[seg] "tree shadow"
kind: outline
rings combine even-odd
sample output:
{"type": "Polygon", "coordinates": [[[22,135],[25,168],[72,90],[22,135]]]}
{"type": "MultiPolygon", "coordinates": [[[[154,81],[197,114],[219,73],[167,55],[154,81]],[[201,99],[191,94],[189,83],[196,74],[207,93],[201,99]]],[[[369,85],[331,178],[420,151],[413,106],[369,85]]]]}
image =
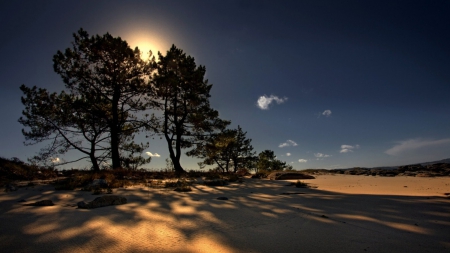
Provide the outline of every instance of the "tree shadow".
{"type": "Polygon", "coordinates": [[[73,251],[82,252],[95,250],[133,252],[270,252],[276,251],[293,252],[333,252],[370,251],[447,252],[450,247],[450,199],[443,197],[427,197],[344,194],[315,189],[288,187],[285,182],[250,179],[243,183],[212,187],[194,184],[192,192],[181,193],[168,190],[137,187],[116,190],[115,194],[126,197],[129,204],[88,210],[77,209],[66,204],[84,200],[89,201],[97,197],[74,191],[53,192],[47,188],[41,191],[20,190],[16,193],[1,193],[0,211],[0,244],[5,251],[22,252],[69,252],[73,251]],[[56,205],[51,207],[28,207],[17,201],[25,197],[34,201],[51,198],[56,205]],[[217,200],[224,195],[230,200],[217,200]],[[286,194],[282,193],[303,193],[299,194],[286,194]]]}

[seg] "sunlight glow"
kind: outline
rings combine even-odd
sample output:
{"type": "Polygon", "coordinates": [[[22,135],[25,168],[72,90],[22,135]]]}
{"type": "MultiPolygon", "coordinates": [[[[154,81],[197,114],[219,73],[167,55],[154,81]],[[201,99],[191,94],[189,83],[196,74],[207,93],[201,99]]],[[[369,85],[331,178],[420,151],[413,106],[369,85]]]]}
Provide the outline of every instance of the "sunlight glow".
{"type": "Polygon", "coordinates": [[[141,58],[146,61],[150,57],[155,57],[155,60],[158,60],[158,51],[164,52],[169,49],[170,45],[166,45],[160,37],[155,36],[148,33],[140,32],[131,32],[127,35],[122,37],[127,41],[131,48],[138,47],[141,52],[141,58]]]}

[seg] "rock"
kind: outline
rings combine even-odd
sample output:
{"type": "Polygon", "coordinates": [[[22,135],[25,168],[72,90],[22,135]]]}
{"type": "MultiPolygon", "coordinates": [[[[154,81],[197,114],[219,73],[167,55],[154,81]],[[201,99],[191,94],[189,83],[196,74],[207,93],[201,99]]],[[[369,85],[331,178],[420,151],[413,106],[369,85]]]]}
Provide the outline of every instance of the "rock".
{"type": "Polygon", "coordinates": [[[100,194],[101,192],[101,190],[100,189],[109,187],[108,186],[106,179],[94,179],[92,182],[83,187],[83,190],[90,191],[96,191],[94,190],[100,191],[97,193],[95,194],[100,194]]]}
{"type": "Polygon", "coordinates": [[[15,191],[19,190],[18,189],[17,185],[13,184],[6,184],[5,187],[5,192],[15,191]]]}
{"type": "Polygon", "coordinates": [[[92,186],[106,187],[108,184],[106,180],[107,179],[94,179],[91,185],[92,186]]]}
{"type": "Polygon", "coordinates": [[[118,205],[125,204],[127,203],[127,199],[125,197],[121,197],[116,195],[106,195],[96,198],[92,201],[87,203],[83,201],[77,203],[78,208],[87,209],[91,209],[96,208],[113,205],[118,205]]]}
{"type": "Polygon", "coordinates": [[[226,197],[219,197],[216,199],[221,200],[230,200],[226,197]]]}
{"type": "Polygon", "coordinates": [[[88,209],[89,208],[88,203],[85,202],[85,201],[81,201],[77,203],[78,208],[84,209],[88,209]]]}
{"type": "Polygon", "coordinates": [[[35,203],[25,204],[27,206],[52,206],[55,204],[51,201],[53,200],[40,200],[42,201],[33,202],[35,203]]]}

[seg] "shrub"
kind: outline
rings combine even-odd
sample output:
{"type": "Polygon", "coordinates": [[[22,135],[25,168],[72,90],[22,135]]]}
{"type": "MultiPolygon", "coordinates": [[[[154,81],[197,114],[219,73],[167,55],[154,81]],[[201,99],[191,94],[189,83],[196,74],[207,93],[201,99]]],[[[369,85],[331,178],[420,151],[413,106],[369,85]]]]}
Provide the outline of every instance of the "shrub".
{"type": "Polygon", "coordinates": [[[223,186],[228,184],[228,182],[226,180],[222,179],[215,179],[211,180],[206,180],[204,181],[204,185],[211,186],[223,186]]]}
{"type": "Polygon", "coordinates": [[[241,168],[237,170],[236,175],[241,176],[239,177],[247,176],[251,175],[251,174],[248,169],[244,168],[241,168]]]}
{"type": "Polygon", "coordinates": [[[309,186],[305,183],[303,182],[302,182],[299,180],[295,183],[293,184],[298,188],[304,188],[309,186]]]}
{"type": "Polygon", "coordinates": [[[165,187],[168,188],[175,188],[174,191],[185,192],[191,191],[192,190],[190,186],[190,184],[186,179],[182,178],[183,179],[179,179],[176,181],[168,181],[165,183],[165,187]]]}
{"type": "Polygon", "coordinates": [[[227,180],[230,182],[242,182],[242,180],[239,175],[235,174],[230,174],[227,176],[227,180]]]}
{"type": "Polygon", "coordinates": [[[252,176],[252,178],[267,178],[268,176],[271,172],[271,171],[266,170],[262,170],[260,169],[259,171],[252,176]]]}
{"type": "Polygon", "coordinates": [[[221,179],[222,177],[220,173],[216,171],[208,171],[210,172],[205,172],[204,177],[208,180],[221,179]]]}

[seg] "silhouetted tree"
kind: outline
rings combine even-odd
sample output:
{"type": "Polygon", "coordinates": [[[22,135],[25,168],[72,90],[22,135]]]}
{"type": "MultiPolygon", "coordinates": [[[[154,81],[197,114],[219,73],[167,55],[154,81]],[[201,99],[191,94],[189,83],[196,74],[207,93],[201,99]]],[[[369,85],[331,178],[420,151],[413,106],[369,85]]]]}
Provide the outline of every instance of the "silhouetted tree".
{"type": "Polygon", "coordinates": [[[95,110],[100,112],[98,120],[104,121],[108,126],[107,130],[110,140],[110,155],[112,162],[112,168],[122,167],[120,149],[121,143],[148,124],[146,120],[138,118],[144,115],[138,115],[148,108],[151,103],[150,98],[153,94],[149,80],[154,69],[154,58],[145,61],[141,58],[139,48],[131,49],[127,43],[119,37],[114,37],[107,33],[102,36],[97,35],[91,37],[81,28],[74,36],[73,48],[67,48],[64,52],[58,51],[53,59],[55,72],[61,76],[70,94],[89,98],[90,106],[95,110]]]}
{"type": "Polygon", "coordinates": [[[85,155],[79,159],[67,162],[74,162],[82,159],[89,158],[92,164],[94,170],[99,170],[99,163],[106,159],[109,150],[107,142],[109,138],[107,131],[107,123],[101,118],[97,118],[101,112],[90,106],[90,101],[85,97],[65,93],[64,91],[59,94],[55,93],[49,93],[46,89],[30,88],[23,85],[20,88],[24,94],[22,101],[25,107],[22,113],[24,115],[18,121],[30,130],[21,129],[26,139],[25,145],[31,145],[42,142],[49,141],[48,145],[40,150],[40,154],[30,159],[34,163],[38,163],[47,165],[53,159],[59,155],[63,154],[70,150],[76,150],[85,155]]]}
{"type": "Polygon", "coordinates": [[[177,173],[185,172],[180,163],[181,149],[190,148],[194,145],[205,141],[207,136],[216,131],[224,128],[230,123],[220,119],[218,112],[210,107],[209,101],[211,85],[204,78],[206,70],[204,66],[197,66],[193,57],[187,55],[180,49],[172,45],[166,55],[159,54],[159,60],[157,64],[157,72],[154,76],[153,81],[160,102],[159,107],[162,111],[163,115],[161,122],[160,129],[166,140],[168,145],[170,157],[173,163],[174,169],[177,173]]]}
{"type": "Polygon", "coordinates": [[[235,134],[234,141],[232,147],[232,154],[231,158],[233,162],[234,168],[234,173],[240,168],[249,168],[253,162],[256,158],[254,157],[255,153],[251,144],[251,139],[247,139],[246,136],[247,132],[243,132],[241,127],[238,124],[238,128],[235,130],[235,134]]]}
{"type": "Polygon", "coordinates": [[[199,164],[200,166],[217,164],[219,169],[224,172],[228,172],[231,165],[233,168],[233,172],[237,172],[238,168],[249,168],[255,159],[252,145],[250,144],[252,140],[245,137],[246,133],[242,131],[242,129],[239,125],[237,129],[227,129],[217,134],[213,135],[203,144],[197,145],[197,148],[191,151],[190,154],[205,160],[199,164]]]}
{"type": "Polygon", "coordinates": [[[236,132],[232,130],[227,129],[217,134],[213,135],[204,143],[199,143],[195,149],[191,150],[188,154],[203,159],[203,162],[199,163],[200,168],[203,168],[207,165],[212,165],[216,164],[219,170],[223,172],[229,172],[229,169],[232,164],[232,155],[236,132]]]}
{"type": "Polygon", "coordinates": [[[282,170],[286,168],[287,168],[286,162],[283,162],[277,159],[273,151],[269,150],[265,150],[260,153],[259,154],[257,159],[255,168],[257,171],[262,170],[268,170],[275,171],[282,170]]]}
{"type": "Polygon", "coordinates": [[[41,161],[47,160],[56,154],[63,154],[72,149],[77,150],[89,157],[95,170],[99,170],[99,163],[103,162],[108,159],[112,159],[112,168],[140,164],[151,161],[134,155],[143,151],[148,146],[133,143],[134,134],[142,129],[152,127],[154,116],[150,119],[143,112],[152,106],[151,96],[155,94],[150,83],[151,74],[154,69],[154,58],[150,58],[146,61],[141,59],[139,48],[131,49],[128,44],[119,37],[115,38],[108,33],[102,36],[90,36],[81,28],[74,36],[74,41],[71,48],[66,49],[64,53],[60,51],[53,57],[54,69],[62,78],[67,90],[58,94],[54,93],[50,94],[44,89],[21,87],[25,96],[21,98],[25,108],[19,122],[31,130],[22,130],[29,144],[45,141],[51,141],[47,147],[42,149],[39,155],[34,158],[41,161]]]}

